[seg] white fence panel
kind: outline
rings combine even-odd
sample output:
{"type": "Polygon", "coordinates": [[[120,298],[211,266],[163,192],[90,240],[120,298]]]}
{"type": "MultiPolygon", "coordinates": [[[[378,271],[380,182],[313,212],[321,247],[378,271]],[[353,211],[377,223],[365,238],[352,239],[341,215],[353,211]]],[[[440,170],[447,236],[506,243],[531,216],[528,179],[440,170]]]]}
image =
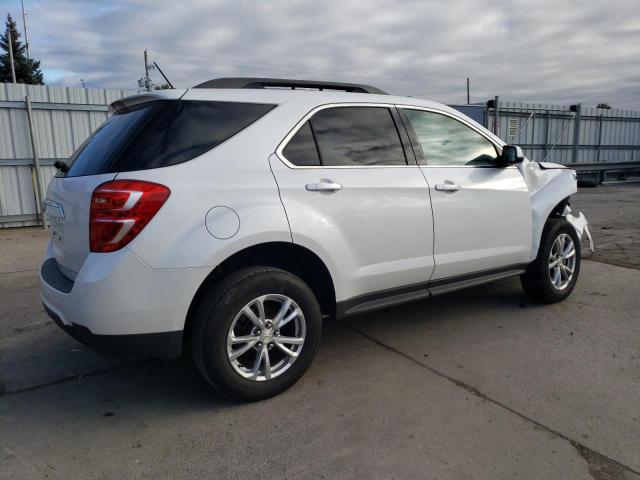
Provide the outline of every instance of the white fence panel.
{"type": "Polygon", "coordinates": [[[34,168],[25,99],[28,95],[32,105],[32,115],[37,153],[40,159],[43,192],[55,172],[54,161],[67,159],[80,144],[99,126],[107,119],[107,107],[114,100],[138,93],[132,90],[113,90],[39,86],[5,83],[0,83],[0,227],[36,225],[38,223],[34,185],[34,168]]]}

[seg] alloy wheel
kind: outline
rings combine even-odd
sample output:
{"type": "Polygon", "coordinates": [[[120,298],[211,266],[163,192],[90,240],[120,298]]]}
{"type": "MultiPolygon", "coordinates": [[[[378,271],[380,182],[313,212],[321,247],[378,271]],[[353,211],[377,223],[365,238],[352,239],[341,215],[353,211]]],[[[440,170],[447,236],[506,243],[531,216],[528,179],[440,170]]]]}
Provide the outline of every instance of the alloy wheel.
{"type": "Polygon", "coordinates": [[[244,378],[256,381],[265,381],[270,380],[282,374],[290,368],[299,356],[304,344],[306,331],[306,322],[303,312],[294,300],[282,294],[267,294],[253,299],[240,310],[232,322],[227,335],[227,355],[233,369],[244,378]]]}
{"type": "Polygon", "coordinates": [[[576,249],[573,239],[569,234],[561,233],[554,242],[551,249],[549,260],[549,275],[552,285],[558,290],[564,290],[570,283],[574,274],[576,263],[576,249]]]}

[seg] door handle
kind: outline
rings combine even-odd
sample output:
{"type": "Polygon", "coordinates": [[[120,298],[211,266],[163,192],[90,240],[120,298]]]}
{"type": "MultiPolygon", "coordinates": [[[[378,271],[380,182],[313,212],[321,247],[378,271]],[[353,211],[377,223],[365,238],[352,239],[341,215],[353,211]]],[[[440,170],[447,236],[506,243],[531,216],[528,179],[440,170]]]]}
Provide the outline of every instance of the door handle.
{"type": "Polygon", "coordinates": [[[319,182],[315,183],[309,183],[304,186],[307,191],[318,191],[331,192],[340,190],[343,188],[341,184],[332,180],[322,178],[319,182]]]}
{"type": "Polygon", "coordinates": [[[455,192],[460,191],[462,187],[458,184],[448,180],[444,180],[446,181],[442,184],[436,184],[434,188],[438,191],[449,192],[455,192]]]}

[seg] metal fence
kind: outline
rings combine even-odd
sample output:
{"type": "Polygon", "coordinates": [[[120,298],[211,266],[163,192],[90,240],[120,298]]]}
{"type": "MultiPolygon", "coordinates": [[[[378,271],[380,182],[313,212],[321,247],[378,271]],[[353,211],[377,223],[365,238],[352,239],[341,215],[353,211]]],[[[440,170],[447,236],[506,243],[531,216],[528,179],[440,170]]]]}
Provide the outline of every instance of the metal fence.
{"type": "Polygon", "coordinates": [[[578,105],[568,106],[503,102],[497,98],[482,105],[460,105],[454,107],[490,129],[508,143],[521,146],[529,159],[536,161],[544,161],[568,165],[577,170],[583,176],[590,173],[596,173],[600,182],[606,180],[607,174],[615,173],[619,176],[640,172],[640,111],[635,111],[597,108],[578,105]]]}
{"type": "Polygon", "coordinates": [[[108,104],[119,98],[136,93],[136,91],[37,86],[20,84],[0,83],[0,227],[37,225],[39,221],[37,171],[41,171],[39,180],[43,193],[55,171],[53,164],[56,160],[68,158],[72,153],[107,117],[108,104]],[[40,169],[35,168],[35,159],[39,159],[40,169]],[[32,106],[29,112],[28,103],[32,106]]]}
{"type": "MultiPolygon", "coordinates": [[[[0,227],[37,225],[39,221],[38,180],[44,191],[55,171],[53,164],[56,160],[65,159],[107,118],[107,106],[118,98],[137,93],[129,90],[111,90],[64,87],[30,86],[19,84],[0,83],[0,227]]],[[[500,102],[497,97],[487,104],[453,106],[495,132],[506,142],[522,146],[528,158],[533,160],[569,164],[583,175],[596,172],[599,181],[605,180],[608,172],[640,171],[640,112],[564,106],[500,102]]]]}
{"type": "Polygon", "coordinates": [[[539,161],[544,160],[560,164],[611,162],[632,162],[640,160],[640,112],[633,111],[585,107],[578,105],[571,106],[527,104],[504,102],[495,104],[488,111],[489,126],[494,126],[495,113],[497,109],[498,125],[494,131],[507,142],[523,146],[526,150],[525,154],[532,160],[539,161]]]}

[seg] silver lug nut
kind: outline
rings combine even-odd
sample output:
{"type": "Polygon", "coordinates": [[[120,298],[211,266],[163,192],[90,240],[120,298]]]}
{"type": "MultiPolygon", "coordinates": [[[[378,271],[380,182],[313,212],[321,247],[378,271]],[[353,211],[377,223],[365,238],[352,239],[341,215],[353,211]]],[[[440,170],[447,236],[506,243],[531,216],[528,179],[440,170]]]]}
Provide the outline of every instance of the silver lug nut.
{"type": "Polygon", "coordinates": [[[261,335],[262,331],[259,329],[258,328],[255,332],[256,335],[261,335]]]}
{"type": "Polygon", "coordinates": [[[256,345],[257,348],[262,348],[263,345],[262,342],[258,342],[256,345]]]}
{"type": "Polygon", "coordinates": [[[270,344],[269,342],[268,348],[269,350],[273,349],[274,345],[274,344],[272,341],[270,344]]]}
{"type": "Polygon", "coordinates": [[[268,329],[270,329],[272,326],[272,322],[270,321],[266,321],[265,323],[265,327],[268,329]]]}

